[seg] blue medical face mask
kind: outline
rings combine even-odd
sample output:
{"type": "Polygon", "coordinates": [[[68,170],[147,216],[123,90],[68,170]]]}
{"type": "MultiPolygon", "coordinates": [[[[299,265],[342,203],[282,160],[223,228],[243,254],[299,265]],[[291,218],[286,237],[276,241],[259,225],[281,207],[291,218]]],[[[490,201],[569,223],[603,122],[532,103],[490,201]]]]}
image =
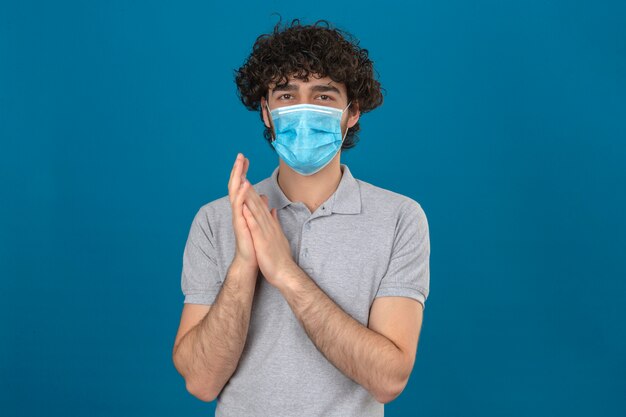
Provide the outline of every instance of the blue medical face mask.
{"type": "Polygon", "coordinates": [[[331,107],[311,104],[300,104],[281,107],[270,110],[266,100],[266,105],[272,119],[275,131],[275,138],[271,143],[281,158],[293,169],[301,175],[308,176],[316,173],[326,166],[335,156],[341,147],[346,136],[348,128],[342,139],[341,130],[341,123],[342,115],[351,103],[343,110],[331,107]]]}

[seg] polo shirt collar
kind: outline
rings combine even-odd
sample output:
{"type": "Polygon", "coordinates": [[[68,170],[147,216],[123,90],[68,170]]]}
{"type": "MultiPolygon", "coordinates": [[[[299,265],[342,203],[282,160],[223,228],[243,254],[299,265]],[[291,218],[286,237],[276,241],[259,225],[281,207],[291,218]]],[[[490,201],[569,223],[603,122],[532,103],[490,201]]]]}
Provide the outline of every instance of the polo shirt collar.
{"type": "MultiPolygon", "coordinates": [[[[357,214],[361,212],[361,195],[359,185],[346,164],[340,164],[342,171],[342,176],[339,184],[333,195],[329,198],[325,204],[330,213],[357,214]]],[[[286,196],[280,187],[277,181],[279,166],[274,169],[269,179],[267,194],[270,207],[281,209],[293,203],[286,196]]]]}

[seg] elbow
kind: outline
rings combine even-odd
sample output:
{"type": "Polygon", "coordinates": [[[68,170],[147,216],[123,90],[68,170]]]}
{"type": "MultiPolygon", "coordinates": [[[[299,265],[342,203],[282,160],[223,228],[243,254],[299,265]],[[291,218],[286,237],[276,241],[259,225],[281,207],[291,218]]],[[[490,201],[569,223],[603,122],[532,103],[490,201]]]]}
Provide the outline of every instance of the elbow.
{"type": "Polygon", "coordinates": [[[175,354],[176,350],[174,348],[173,361],[174,365],[178,372],[184,378],[186,386],[186,390],[192,395],[202,401],[207,402],[211,402],[215,400],[219,394],[220,390],[213,390],[211,385],[205,381],[198,381],[191,378],[183,372],[184,366],[179,362],[180,358],[175,354]]]}
{"type": "Polygon", "coordinates": [[[404,390],[408,382],[413,366],[413,361],[408,358],[406,359],[401,359],[393,374],[388,375],[388,378],[384,378],[384,382],[377,387],[372,393],[377,401],[383,404],[389,403],[396,399],[404,390]]]}
{"type": "Polygon", "coordinates": [[[388,389],[386,390],[382,390],[377,393],[376,392],[375,398],[379,403],[386,404],[391,402],[397,398],[399,396],[403,389],[399,389],[392,390],[388,389]]]}
{"type": "Polygon", "coordinates": [[[374,394],[375,399],[382,404],[386,404],[391,402],[397,398],[403,391],[408,381],[408,377],[407,377],[393,383],[389,383],[385,386],[379,388],[374,394]]]}
{"type": "Polygon", "coordinates": [[[214,401],[217,397],[220,392],[210,389],[209,385],[205,383],[198,383],[193,381],[187,380],[186,383],[186,388],[189,393],[200,400],[208,403],[214,401]]]}

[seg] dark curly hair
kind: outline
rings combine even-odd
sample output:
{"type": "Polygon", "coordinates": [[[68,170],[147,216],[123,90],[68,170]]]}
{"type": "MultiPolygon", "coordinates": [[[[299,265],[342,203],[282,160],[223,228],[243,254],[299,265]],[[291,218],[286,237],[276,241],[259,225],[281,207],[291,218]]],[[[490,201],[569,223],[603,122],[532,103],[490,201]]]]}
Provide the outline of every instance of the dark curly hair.
{"type": "MultiPolygon", "coordinates": [[[[368,50],[358,47],[359,41],[345,31],[335,28],[326,20],[318,20],[312,25],[300,25],[300,19],[293,19],[290,26],[285,26],[281,31],[281,20],[276,24],[272,33],[260,35],[256,40],[252,52],[241,67],[234,72],[238,96],[248,110],[260,110],[261,99],[267,96],[270,84],[286,83],[290,76],[308,82],[308,77],[312,74],[323,78],[327,76],[336,82],[344,83],[347,90],[348,100],[358,104],[361,114],[371,111],[383,103],[382,85],[374,78],[373,62],[368,58],[368,50]]],[[[359,139],[357,132],[361,129],[358,122],[350,128],[342,145],[342,150],[354,147],[359,139]]],[[[264,138],[270,143],[272,139],[272,129],[265,127],[264,138]]],[[[260,111],[261,121],[264,114],[260,111]]]]}

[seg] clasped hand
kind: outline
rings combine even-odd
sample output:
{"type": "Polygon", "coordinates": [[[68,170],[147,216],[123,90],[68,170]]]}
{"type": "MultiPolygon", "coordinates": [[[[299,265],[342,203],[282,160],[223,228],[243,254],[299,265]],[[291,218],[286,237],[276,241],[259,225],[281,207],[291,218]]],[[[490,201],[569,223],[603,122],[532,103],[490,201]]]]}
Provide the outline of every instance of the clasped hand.
{"type": "Polygon", "coordinates": [[[229,179],[229,191],[233,213],[233,224],[238,242],[238,252],[241,246],[246,246],[238,240],[251,240],[254,253],[242,257],[249,263],[256,264],[265,278],[274,286],[278,287],[283,284],[288,271],[297,266],[293,258],[289,242],[284,233],[278,217],[276,208],[270,208],[267,196],[259,195],[247,179],[246,175],[249,165],[249,160],[239,153],[229,179]]]}

